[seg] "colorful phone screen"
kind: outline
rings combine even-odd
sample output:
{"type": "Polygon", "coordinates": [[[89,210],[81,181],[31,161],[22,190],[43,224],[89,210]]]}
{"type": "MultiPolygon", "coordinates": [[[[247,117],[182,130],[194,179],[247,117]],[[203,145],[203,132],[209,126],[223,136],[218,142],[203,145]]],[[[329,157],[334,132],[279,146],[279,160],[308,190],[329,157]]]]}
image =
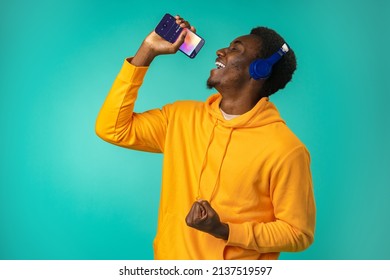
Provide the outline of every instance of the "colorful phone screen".
{"type": "Polygon", "coordinates": [[[187,32],[188,32],[184,42],[180,47],[180,50],[187,54],[189,56],[191,55],[201,41],[202,39],[191,31],[187,30],[187,32]]]}

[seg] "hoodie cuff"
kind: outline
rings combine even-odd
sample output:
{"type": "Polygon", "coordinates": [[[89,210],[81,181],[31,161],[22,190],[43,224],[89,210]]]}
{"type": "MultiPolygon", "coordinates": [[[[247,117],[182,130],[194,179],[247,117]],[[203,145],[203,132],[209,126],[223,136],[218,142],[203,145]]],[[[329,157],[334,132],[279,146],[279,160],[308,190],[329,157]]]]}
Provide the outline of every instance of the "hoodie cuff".
{"type": "Polygon", "coordinates": [[[118,78],[126,82],[130,81],[134,84],[142,84],[144,78],[149,67],[145,66],[135,66],[130,63],[130,62],[132,58],[128,58],[124,60],[122,67],[118,75],[118,78]]]}
{"type": "Polygon", "coordinates": [[[236,246],[245,248],[247,236],[243,231],[244,227],[243,226],[239,224],[227,223],[229,227],[229,236],[227,242],[226,241],[226,246],[236,246]]]}

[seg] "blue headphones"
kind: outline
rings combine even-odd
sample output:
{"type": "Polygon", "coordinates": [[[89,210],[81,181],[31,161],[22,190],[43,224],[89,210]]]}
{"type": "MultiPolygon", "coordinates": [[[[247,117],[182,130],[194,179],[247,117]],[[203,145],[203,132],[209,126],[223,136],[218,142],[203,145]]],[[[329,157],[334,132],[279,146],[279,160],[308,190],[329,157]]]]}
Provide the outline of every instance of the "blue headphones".
{"type": "Polygon", "coordinates": [[[271,56],[267,58],[263,59],[258,59],[252,62],[249,69],[251,77],[256,80],[268,78],[271,74],[273,65],[281,59],[283,55],[284,55],[290,50],[285,42],[280,49],[271,56]]]}

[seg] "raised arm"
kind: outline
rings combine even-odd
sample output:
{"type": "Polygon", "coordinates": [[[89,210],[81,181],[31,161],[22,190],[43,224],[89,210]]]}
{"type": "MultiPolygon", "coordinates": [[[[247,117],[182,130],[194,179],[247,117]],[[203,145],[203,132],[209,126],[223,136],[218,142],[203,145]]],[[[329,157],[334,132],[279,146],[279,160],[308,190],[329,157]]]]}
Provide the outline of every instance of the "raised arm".
{"type": "MultiPolygon", "coordinates": [[[[181,45],[184,41],[186,34],[186,29],[183,30],[176,42],[172,44],[162,38],[153,31],[144,40],[134,57],[126,59],[121,70],[117,76],[109,93],[98,115],[95,128],[97,135],[104,140],[110,143],[128,148],[152,152],[163,152],[166,126],[167,123],[165,110],[156,109],[138,114],[134,112],[134,107],[135,101],[138,95],[138,91],[142,83],[147,70],[153,59],[159,55],[176,53],[181,45]]],[[[183,28],[189,28],[195,32],[195,27],[190,27],[189,23],[176,15],[176,22],[183,28]]]]}

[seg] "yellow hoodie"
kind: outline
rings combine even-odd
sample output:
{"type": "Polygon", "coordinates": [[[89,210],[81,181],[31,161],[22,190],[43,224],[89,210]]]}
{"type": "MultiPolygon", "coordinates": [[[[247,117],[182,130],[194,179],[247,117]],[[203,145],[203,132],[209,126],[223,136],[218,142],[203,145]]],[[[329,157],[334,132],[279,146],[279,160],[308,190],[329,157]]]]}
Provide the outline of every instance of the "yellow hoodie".
{"type": "Polygon", "coordinates": [[[221,94],[212,95],[206,102],[188,101],[181,101],[139,114],[132,111],[137,95],[148,67],[136,67],[125,61],[103,105],[96,122],[96,132],[102,139],[116,145],[133,149],[164,154],[162,184],[158,221],[157,235],[154,241],[154,259],[277,259],[281,251],[298,251],[306,249],[313,241],[315,222],[315,208],[310,167],[310,158],[307,149],[288,128],[275,107],[267,98],[262,98],[252,110],[230,121],[224,119],[219,108],[221,94]],[[185,218],[196,198],[208,200],[219,215],[222,222],[229,224],[229,239],[225,241],[189,227],[185,224],[185,218]]]}

